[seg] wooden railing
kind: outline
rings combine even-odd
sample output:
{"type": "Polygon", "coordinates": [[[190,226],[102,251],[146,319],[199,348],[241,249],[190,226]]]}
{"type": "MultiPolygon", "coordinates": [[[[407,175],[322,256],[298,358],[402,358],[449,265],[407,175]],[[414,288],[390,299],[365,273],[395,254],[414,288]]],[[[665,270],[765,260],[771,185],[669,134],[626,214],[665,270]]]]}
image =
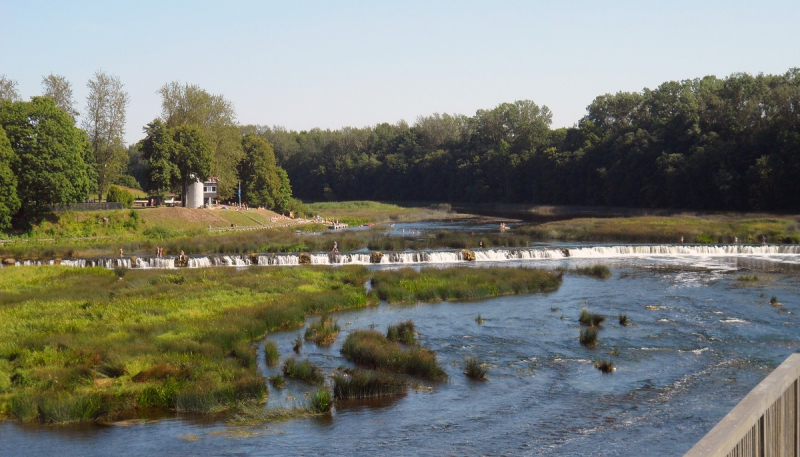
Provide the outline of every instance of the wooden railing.
{"type": "Polygon", "coordinates": [[[800,452],[800,422],[798,418],[800,395],[800,354],[796,353],[790,356],[759,384],[702,439],[685,455],[689,457],[712,456],[729,457],[773,457],[798,456],[800,452]]]}

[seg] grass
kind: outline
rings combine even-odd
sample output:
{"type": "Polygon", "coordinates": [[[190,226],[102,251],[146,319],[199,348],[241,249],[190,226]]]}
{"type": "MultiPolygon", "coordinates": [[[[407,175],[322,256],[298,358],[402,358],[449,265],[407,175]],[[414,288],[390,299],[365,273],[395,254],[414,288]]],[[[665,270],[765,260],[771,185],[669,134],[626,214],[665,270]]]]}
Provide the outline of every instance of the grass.
{"type": "Polygon", "coordinates": [[[597,328],[593,327],[588,328],[580,330],[579,341],[582,345],[590,349],[596,348],[598,337],[598,332],[597,328]]]}
{"type": "Polygon", "coordinates": [[[180,271],[181,281],[163,281],[163,272],[131,269],[120,282],[114,271],[101,268],[77,269],[57,266],[4,268],[0,277],[0,416],[27,421],[63,422],[127,418],[142,408],[208,413],[224,410],[242,401],[260,401],[266,393],[265,381],[257,372],[256,353],[252,343],[270,332],[301,327],[308,315],[362,307],[375,303],[363,290],[369,272],[362,267],[328,268],[313,267],[301,268],[197,269],[180,271]]]}
{"type": "Polygon", "coordinates": [[[752,284],[757,283],[760,279],[757,275],[753,274],[754,275],[741,275],[737,277],[737,281],[741,283],[748,284],[752,284]]]}
{"type": "Polygon", "coordinates": [[[393,304],[412,304],[420,301],[427,302],[436,302],[446,300],[475,300],[506,295],[556,291],[561,284],[562,276],[545,270],[522,268],[493,269],[458,267],[442,269],[426,269],[423,273],[410,268],[391,271],[375,271],[373,278],[373,286],[379,297],[393,304]]]}
{"type": "Polygon", "coordinates": [[[276,375],[269,378],[270,383],[272,384],[274,388],[279,389],[283,388],[285,385],[285,378],[281,375],[276,375]]]}
{"type": "Polygon", "coordinates": [[[741,243],[759,243],[762,235],[766,236],[770,242],[797,244],[800,240],[800,225],[798,220],[793,217],[750,214],[727,214],[707,215],[679,214],[669,217],[649,216],[618,218],[581,218],[522,227],[516,232],[536,240],[588,241],[595,242],[678,243],[682,236],[686,243],[733,243],[735,236],[741,243]]]}
{"type": "Polygon", "coordinates": [[[600,314],[590,313],[587,309],[583,308],[579,317],[579,321],[582,325],[586,325],[592,327],[599,327],[607,319],[600,314]]]}
{"type": "Polygon", "coordinates": [[[366,398],[401,395],[407,392],[408,382],[390,375],[369,370],[353,369],[347,369],[339,373],[333,375],[334,386],[333,391],[335,399],[347,399],[366,398]]]}
{"type": "Polygon", "coordinates": [[[607,374],[613,373],[614,369],[614,365],[612,362],[608,361],[599,361],[594,363],[594,367],[602,372],[602,373],[607,374]]]}
{"type": "Polygon", "coordinates": [[[601,265],[596,265],[589,267],[581,267],[570,270],[572,273],[584,276],[587,276],[599,279],[606,279],[611,278],[612,274],[610,270],[607,266],[601,265]]]}
{"type": "Polygon", "coordinates": [[[265,361],[268,366],[274,366],[278,364],[279,360],[279,353],[277,345],[274,341],[270,340],[265,340],[264,347],[265,357],[265,361]]]}
{"type": "Polygon", "coordinates": [[[310,384],[321,384],[324,380],[321,369],[306,359],[299,360],[293,356],[285,361],[282,369],[284,376],[295,379],[297,379],[310,384]]]}
{"type": "Polygon", "coordinates": [[[437,362],[435,352],[418,346],[405,349],[399,344],[391,341],[378,331],[372,330],[354,330],[348,336],[343,345],[341,352],[347,359],[361,366],[382,371],[406,374],[436,381],[442,381],[446,379],[447,375],[437,362]]]}
{"type": "Polygon", "coordinates": [[[394,342],[398,342],[408,346],[413,346],[416,342],[416,332],[414,323],[410,320],[404,322],[400,322],[396,324],[388,326],[387,333],[387,339],[394,342]]]}
{"type": "Polygon", "coordinates": [[[312,411],[318,414],[323,414],[331,411],[333,404],[333,399],[330,391],[324,387],[319,387],[310,397],[308,404],[308,408],[312,411]]]}
{"type": "Polygon", "coordinates": [[[486,375],[487,371],[486,367],[477,359],[472,357],[468,357],[465,362],[464,374],[471,379],[476,380],[485,380],[487,379],[486,375]]]}
{"type": "Polygon", "coordinates": [[[307,327],[303,338],[307,341],[312,341],[319,346],[328,346],[333,343],[340,330],[340,328],[336,321],[327,316],[322,316],[318,321],[314,322],[307,327]]]}

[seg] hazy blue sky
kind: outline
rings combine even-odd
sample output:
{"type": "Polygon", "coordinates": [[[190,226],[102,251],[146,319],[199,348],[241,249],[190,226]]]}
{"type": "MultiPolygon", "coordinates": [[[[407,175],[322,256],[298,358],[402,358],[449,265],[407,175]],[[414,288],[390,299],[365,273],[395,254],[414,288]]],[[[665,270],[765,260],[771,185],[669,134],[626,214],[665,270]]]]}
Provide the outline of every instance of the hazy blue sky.
{"type": "Polygon", "coordinates": [[[129,143],[142,138],[142,126],[160,114],[159,86],[174,80],[196,84],[233,102],[240,123],[279,125],[292,129],[358,127],[403,119],[412,124],[416,116],[442,112],[466,114],[523,98],[550,107],[554,114],[553,127],[574,125],[585,113],[585,108],[596,95],[654,87],[668,80],[690,79],[706,75],[727,76],[734,72],[779,73],[800,65],[800,1],[647,1],[340,1],[301,1],[149,2],[0,0],[0,72],[15,80],[24,99],[41,93],[41,77],[51,73],[63,75],[73,84],[78,110],[84,110],[87,80],[99,69],[120,77],[130,96],[126,138],[129,143]]]}

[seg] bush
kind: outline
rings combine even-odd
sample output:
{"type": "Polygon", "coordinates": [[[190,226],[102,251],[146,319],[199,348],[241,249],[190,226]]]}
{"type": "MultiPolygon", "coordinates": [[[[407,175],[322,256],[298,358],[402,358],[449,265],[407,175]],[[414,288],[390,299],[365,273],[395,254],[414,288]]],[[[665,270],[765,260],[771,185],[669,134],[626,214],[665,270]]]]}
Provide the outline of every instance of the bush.
{"type": "Polygon", "coordinates": [[[122,203],[124,207],[129,208],[133,205],[134,200],[134,196],[128,192],[116,186],[111,185],[109,188],[107,196],[107,202],[118,202],[122,203]]]}
{"type": "Polygon", "coordinates": [[[487,370],[479,360],[472,357],[466,358],[464,373],[470,378],[474,380],[486,380],[486,374],[487,370]]]}
{"type": "Polygon", "coordinates": [[[594,327],[590,327],[586,329],[582,329],[580,332],[579,340],[582,345],[590,349],[596,348],[598,336],[598,330],[594,327]]]}
{"type": "Polygon", "coordinates": [[[605,321],[605,317],[599,314],[590,313],[587,309],[582,309],[579,319],[579,323],[592,327],[598,327],[605,321]]]}
{"type": "Polygon", "coordinates": [[[326,387],[321,387],[313,393],[309,401],[309,408],[313,411],[320,414],[330,412],[332,408],[332,397],[330,392],[326,387]]]}
{"type": "Polygon", "coordinates": [[[115,184],[139,190],[142,190],[142,188],[138,181],[134,177],[130,175],[121,175],[114,180],[114,184],[115,184]]]}
{"type": "Polygon", "coordinates": [[[322,373],[319,367],[315,366],[308,359],[300,360],[294,357],[291,357],[285,361],[283,368],[283,374],[288,377],[298,379],[311,384],[321,384],[324,380],[322,373]]]}

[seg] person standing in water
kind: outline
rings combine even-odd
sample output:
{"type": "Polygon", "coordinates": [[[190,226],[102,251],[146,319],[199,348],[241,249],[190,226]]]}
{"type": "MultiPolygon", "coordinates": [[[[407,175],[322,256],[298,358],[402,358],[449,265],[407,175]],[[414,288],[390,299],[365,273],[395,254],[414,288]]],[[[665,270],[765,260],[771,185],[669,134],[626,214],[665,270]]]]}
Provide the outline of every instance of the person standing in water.
{"type": "Polygon", "coordinates": [[[335,240],[334,242],[332,252],[337,253],[339,252],[338,245],[338,244],[335,240]]]}

